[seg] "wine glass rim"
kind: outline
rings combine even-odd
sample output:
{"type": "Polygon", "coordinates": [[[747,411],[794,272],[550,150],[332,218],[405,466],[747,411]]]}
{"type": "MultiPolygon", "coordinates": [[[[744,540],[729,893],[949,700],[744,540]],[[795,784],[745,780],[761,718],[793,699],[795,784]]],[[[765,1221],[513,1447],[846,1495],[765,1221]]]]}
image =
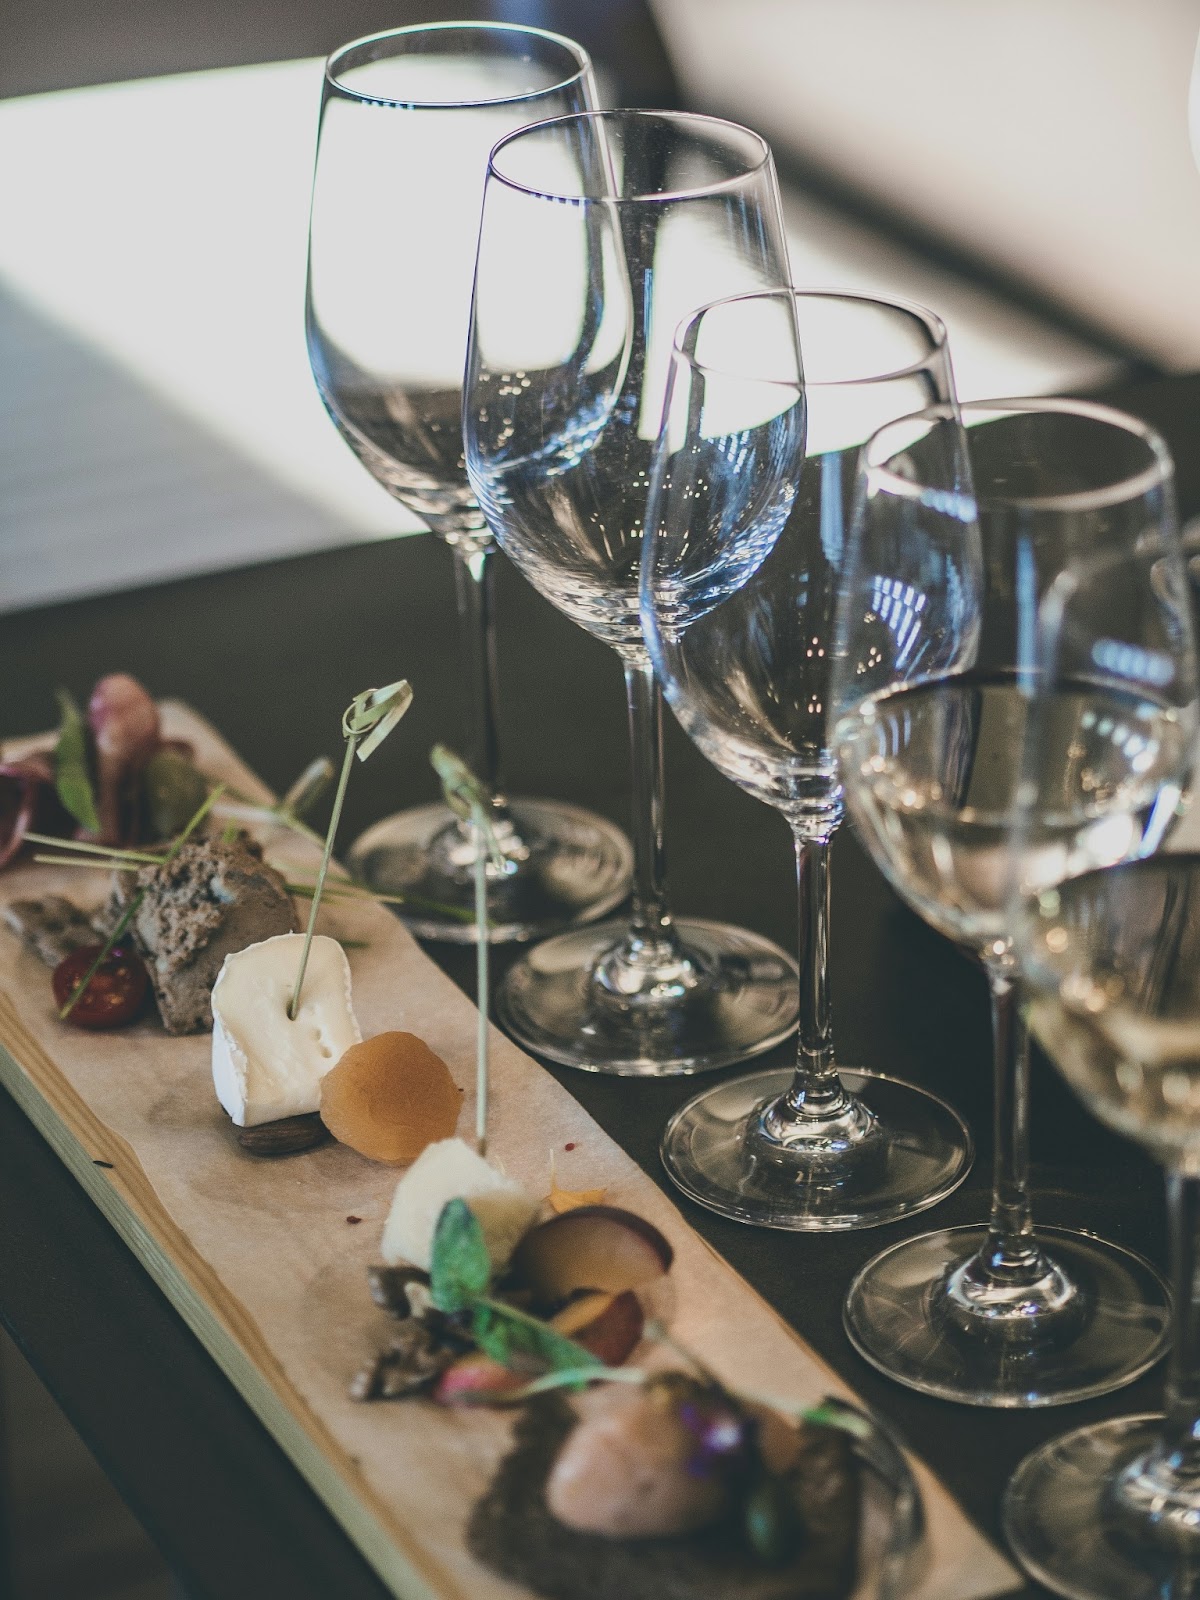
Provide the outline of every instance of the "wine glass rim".
{"type": "Polygon", "coordinates": [[[534,198],[578,206],[596,205],[615,206],[652,203],[663,204],[735,189],[772,166],[771,148],[762,136],[744,125],[725,118],[697,112],[634,108],[604,108],[576,112],[545,119],[511,131],[498,141],[489,155],[488,176],[516,192],[534,198]],[[510,145],[529,136],[563,125],[622,121],[631,123],[639,120],[679,124],[728,130],[751,141],[757,148],[759,157],[742,171],[719,180],[673,190],[639,192],[631,195],[591,195],[578,192],[565,192],[528,184],[497,167],[497,157],[510,145]]]}
{"type": "Polygon", "coordinates": [[[1160,433],[1142,420],[1120,410],[1091,401],[1056,397],[1008,397],[936,405],[884,424],[864,443],[862,459],[869,487],[876,488],[905,499],[922,500],[932,492],[944,493],[944,486],[928,485],[890,470],[883,462],[897,453],[894,447],[881,457],[887,434],[922,420],[961,421],[968,429],[971,415],[1001,417],[1007,414],[1052,414],[1101,423],[1140,440],[1153,458],[1147,465],[1097,488],[1039,495],[973,495],[977,504],[988,509],[1002,506],[1032,512],[1101,510],[1173,482],[1174,461],[1160,433]]]}
{"type": "Polygon", "coordinates": [[[948,333],[943,320],[935,313],[916,302],[899,297],[874,295],[862,292],[837,288],[802,289],[787,287],[752,291],[707,302],[683,318],[676,328],[673,340],[673,356],[698,372],[745,378],[746,374],[733,368],[701,360],[685,348],[688,333],[708,313],[734,304],[771,300],[835,300],[899,311],[923,324],[933,340],[930,352],[923,358],[882,372],[841,379],[811,379],[802,372],[794,379],[751,376],[749,381],[787,388],[834,389],[876,385],[918,375],[927,367],[930,356],[940,352],[948,353],[948,333]]]}
{"type": "Polygon", "coordinates": [[[536,101],[569,88],[591,75],[592,63],[589,53],[575,41],[553,31],[523,24],[487,21],[448,21],[412,24],[376,32],[349,41],[330,54],[324,65],[325,86],[342,97],[362,104],[418,110],[462,110],[491,105],[512,105],[536,101]],[[384,95],[359,91],[338,77],[350,57],[384,40],[417,35],[433,35],[439,33],[466,33],[525,36],[551,42],[561,48],[578,63],[575,71],[543,87],[524,91],[458,100],[444,99],[425,100],[420,98],[384,95]]]}

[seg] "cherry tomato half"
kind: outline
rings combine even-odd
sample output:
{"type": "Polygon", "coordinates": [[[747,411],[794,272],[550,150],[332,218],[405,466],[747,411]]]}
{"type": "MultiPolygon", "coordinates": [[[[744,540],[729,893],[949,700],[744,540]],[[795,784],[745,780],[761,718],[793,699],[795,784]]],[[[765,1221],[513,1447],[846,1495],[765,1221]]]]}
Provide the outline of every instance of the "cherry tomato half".
{"type": "MultiPolygon", "coordinates": [[[[142,1009],[148,988],[148,972],[137,953],[129,947],[118,945],[113,948],[92,977],[65,1020],[78,1027],[96,1030],[117,1028],[134,1019],[142,1009]]],[[[64,1007],[99,955],[102,945],[81,946],[55,968],[52,979],[54,997],[59,1010],[64,1007]]]]}

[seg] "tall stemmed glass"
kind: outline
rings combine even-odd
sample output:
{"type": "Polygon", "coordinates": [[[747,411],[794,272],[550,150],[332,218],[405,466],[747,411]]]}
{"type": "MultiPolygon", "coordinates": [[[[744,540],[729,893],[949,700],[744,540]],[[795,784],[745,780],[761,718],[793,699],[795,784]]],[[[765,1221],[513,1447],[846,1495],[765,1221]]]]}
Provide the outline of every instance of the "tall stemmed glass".
{"type": "MultiPolygon", "coordinates": [[[[586,108],[593,102],[588,55],[572,41],[528,27],[457,23],[403,28],[353,42],[333,54],[326,65],[310,227],[306,322],[310,360],[322,399],[346,442],[377,481],[430,527],[453,551],[475,769],[496,796],[506,861],[503,871],[490,871],[489,921],[492,940],[524,938],[603,915],[625,897],[630,879],[630,846],[618,829],[579,808],[540,800],[504,800],[497,736],[492,586],[494,544],[466,479],[461,432],[462,378],[479,216],[488,151],[503,134],[532,121],[586,108]]],[[[412,897],[404,918],[422,936],[465,942],[475,939],[475,924],[416,904],[473,906],[474,841],[446,807],[430,805],[390,816],[357,841],[351,855],[358,872],[377,887],[412,897]]]]}
{"type": "Polygon", "coordinates": [[[650,468],[675,326],[695,306],[719,295],[786,285],[788,268],[773,161],[762,138],[730,122],[684,114],[613,112],[562,118],[516,134],[498,144],[489,163],[475,287],[465,418],[468,473],[498,543],[535,586],[566,615],[618,651],[625,670],[633,762],[635,873],[633,918],[559,936],[537,947],[511,970],[497,998],[501,1019],[522,1044],[552,1059],[585,1069],[635,1075],[674,1074],[722,1066],[775,1045],[795,1027],[796,967],[772,943],[740,930],[694,919],[676,925],[667,907],[663,866],[661,704],[638,619],[638,572],[650,468]]]}
{"type": "Polygon", "coordinates": [[[1200,860],[1195,852],[1196,829],[1187,821],[1149,858],[1088,871],[1097,852],[1075,839],[1054,878],[1026,869],[1059,842],[1042,800],[1059,760],[1058,705],[1079,681],[1098,686],[1094,710],[1111,722],[1112,761],[1162,825],[1169,821],[1196,755],[1197,695],[1191,618],[1178,550],[1147,539],[1120,556],[1070,564],[1041,608],[1038,692],[1029,718],[1017,821],[1012,926],[1033,1031],[1086,1106],[1102,1120],[1140,1143],[1166,1167],[1174,1298],[1173,1340],[1163,1417],[1133,1416],[1082,1428],[1046,1445],[1022,1462],[1005,1495],[1004,1520],[1010,1542],[1026,1569],[1057,1594],[1092,1600],[1186,1600],[1200,1593],[1200,860]]]}
{"type": "Polygon", "coordinates": [[[678,330],[653,479],[641,576],[642,625],[665,696],[685,730],[723,774],[782,813],[793,831],[798,879],[801,1007],[796,1068],[756,1073],[706,1090],[673,1116],[662,1140],[667,1173],[692,1199],[739,1221],[798,1230],[868,1227],[921,1210],[951,1192],[969,1168],[971,1140],[958,1115],[925,1091],[877,1073],[837,1069],[827,977],[830,843],[843,811],[827,713],[836,604],[860,445],[880,423],[954,396],[945,329],[937,318],[915,306],[849,294],[778,291],[719,302],[698,311],[678,330]]]}
{"type": "MultiPolygon", "coordinates": [[[[849,814],[876,862],[908,904],[935,928],[974,951],[987,971],[992,999],[995,1064],[993,1200],[989,1225],[946,1230],[896,1244],[868,1263],[852,1283],[845,1311],[847,1331],[859,1352],[893,1378],[925,1392],[985,1407],[1037,1407],[1103,1393],[1133,1379],[1162,1353],[1166,1292],[1147,1262],[1086,1233],[1033,1227],[1028,1186],[1028,1052],[1017,1005],[1016,972],[1006,901],[1009,824],[1033,672],[1038,602],[1067,562],[1081,555],[1132,548],[1147,534],[1177,544],[1170,460],[1156,435],[1130,417],[1085,403],[1047,400],[963,406],[961,416],[937,411],[883,428],[866,446],[862,502],[840,608],[835,698],[837,747],[849,814]]],[[[1141,702],[1098,707],[1088,686],[1058,698],[1054,763],[1047,759],[1044,804],[1073,839],[1081,817],[1105,823],[1083,834],[1096,862],[1135,854],[1153,840],[1157,824],[1143,802],[1177,754],[1159,740],[1159,718],[1141,702]],[[1123,750],[1142,739],[1146,771],[1131,770],[1123,750]]],[[[1056,849],[1042,864],[1055,870],[1056,849]]]]}

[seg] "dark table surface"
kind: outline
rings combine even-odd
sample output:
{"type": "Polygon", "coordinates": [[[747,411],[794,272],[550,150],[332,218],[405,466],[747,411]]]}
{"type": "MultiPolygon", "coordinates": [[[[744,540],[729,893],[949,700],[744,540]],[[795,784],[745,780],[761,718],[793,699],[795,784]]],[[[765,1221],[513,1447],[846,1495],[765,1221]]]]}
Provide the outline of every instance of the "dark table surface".
{"type": "MultiPolygon", "coordinates": [[[[0,1318],[152,1535],[195,1600],[381,1600],[387,1591],[146,1274],[6,1094],[0,1092],[0,1318]]],[[[450,555],[430,538],[417,538],[341,550],[23,614],[0,621],[1,726],[12,735],[53,725],[57,685],[84,697],[99,674],[124,669],[200,710],[277,790],[317,752],[336,754],[338,717],[354,692],[408,675],[417,698],[404,727],[355,779],[341,838],[389,810],[435,797],[426,752],[437,737],[455,742],[462,728],[450,555]]],[[[834,845],[832,979],[839,1059],[886,1069],[952,1099],[976,1131],[980,1154],[968,1183],[927,1218],[861,1234],[811,1237],[748,1230],[681,1202],[686,1217],[870,1403],[893,1420],[993,1538],[1003,1483],[1024,1452],[1070,1426],[1158,1405],[1161,1371],[1101,1401],[1022,1414],[983,1412],[917,1396],[887,1381],[854,1355],[841,1328],[841,1298],[854,1271],[881,1247],[922,1227],[980,1220],[986,1212],[990,1147],[990,1052],[986,987],[972,964],[903,909],[846,830],[834,845]]],[[[502,563],[498,581],[504,738],[510,791],[563,796],[625,822],[628,766],[618,659],[561,618],[502,563]]],[[[668,722],[668,854],[675,909],[745,924],[791,946],[795,937],[794,879],[786,824],[719,777],[668,722]]],[[[1033,1071],[1033,1147],[1038,1219],[1096,1230],[1163,1262],[1161,1175],[1135,1148],[1101,1129],[1040,1060],[1033,1071]]],[[[666,1186],[656,1155],[660,1127],[696,1081],[632,1082],[551,1069],[650,1175],[666,1186]]],[[[1183,515],[1200,512],[1200,377],[1133,385],[1105,396],[1161,426],[1177,457],[1183,515]]],[[[470,954],[430,946],[430,953],[467,989],[473,980],[470,954]]]]}

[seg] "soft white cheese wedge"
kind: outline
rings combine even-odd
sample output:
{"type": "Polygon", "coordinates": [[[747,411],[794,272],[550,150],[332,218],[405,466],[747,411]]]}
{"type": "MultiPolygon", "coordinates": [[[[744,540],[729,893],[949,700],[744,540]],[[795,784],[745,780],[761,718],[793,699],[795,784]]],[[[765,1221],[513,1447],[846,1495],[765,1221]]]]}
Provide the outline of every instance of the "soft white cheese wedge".
{"type": "Polygon", "coordinates": [[[338,941],[318,934],[313,939],[297,1016],[293,1022],[287,1015],[303,947],[303,935],[289,933],[258,942],[226,957],[212,992],[213,1029],[212,1070],[217,1097],[236,1125],[246,1127],[319,1110],[321,1079],[351,1046],[361,1042],[361,1032],[352,1009],[350,968],[338,941]]]}
{"type": "Polygon", "coordinates": [[[429,1144],[398,1183],[382,1236],[382,1257],[387,1264],[410,1263],[426,1271],[430,1268],[434,1231],[442,1209],[452,1198],[464,1198],[481,1225],[494,1271],[503,1270],[517,1245],[534,1220],[540,1205],[519,1184],[499,1172],[463,1140],[454,1138],[429,1144]]]}

